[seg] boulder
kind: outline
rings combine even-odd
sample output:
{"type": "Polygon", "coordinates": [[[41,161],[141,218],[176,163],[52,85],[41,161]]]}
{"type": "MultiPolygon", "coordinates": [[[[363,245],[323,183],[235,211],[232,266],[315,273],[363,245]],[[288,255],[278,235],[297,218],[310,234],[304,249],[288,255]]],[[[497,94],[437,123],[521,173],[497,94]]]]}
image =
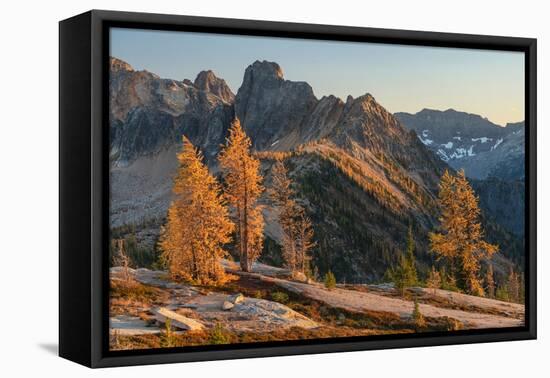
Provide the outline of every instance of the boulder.
{"type": "Polygon", "coordinates": [[[161,323],[166,323],[167,319],[170,319],[171,326],[184,330],[201,330],[205,328],[203,324],[196,320],[188,318],[175,312],[163,307],[154,309],[152,311],[155,317],[155,319],[161,323]]]}
{"type": "Polygon", "coordinates": [[[244,301],[245,298],[243,294],[240,293],[230,296],[229,300],[234,304],[238,304],[244,301]]]}
{"type": "Polygon", "coordinates": [[[300,272],[294,272],[293,275],[293,279],[300,282],[307,282],[308,280],[307,276],[304,273],[300,272]]]}
{"type": "Polygon", "coordinates": [[[222,305],[222,309],[226,311],[229,310],[231,310],[235,305],[232,303],[228,301],[224,301],[222,305]]]}

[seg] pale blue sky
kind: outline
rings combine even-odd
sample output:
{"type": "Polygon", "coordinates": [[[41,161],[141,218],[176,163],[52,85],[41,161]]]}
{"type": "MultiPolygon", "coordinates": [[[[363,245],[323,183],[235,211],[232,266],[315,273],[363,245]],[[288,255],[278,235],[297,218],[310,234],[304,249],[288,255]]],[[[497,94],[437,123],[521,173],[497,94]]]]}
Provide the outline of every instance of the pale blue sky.
{"type": "Polygon", "coordinates": [[[385,107],[392,112],[404,111],[413,113],[425,108],[445,110],[451,108],[481,115],[498,124],[524,120],[524,54],[516,52],[391,45],[265,37],[237,36],[198,33],[111,28],[111,55],[124,60],[138,70],[146,69],[164,78],[194,80],[199,71],[210,69],[226,81],[235,94],[241,84],[246,67],[256,60],[276,61],[281,67],[287,80],[309,82],[317,98],[332,94],[345,100],[348,94],[356,97],[369,92],[385,107]]]}

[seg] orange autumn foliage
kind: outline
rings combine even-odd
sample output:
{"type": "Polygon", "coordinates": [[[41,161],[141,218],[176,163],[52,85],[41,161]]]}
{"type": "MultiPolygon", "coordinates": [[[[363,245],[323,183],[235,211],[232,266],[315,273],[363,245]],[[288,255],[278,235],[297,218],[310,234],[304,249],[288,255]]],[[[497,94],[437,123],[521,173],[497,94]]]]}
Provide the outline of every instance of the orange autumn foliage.
{"type": "Polygon", "coordinates": [[[211,285],[224,283],[227,278],[219,260],[226,255],[223,246],[231,241],[231,234],[235,225],[230,221],[228,210],[221,194],[220,186],[208,170],[199,152],[184,135],[182,151],[177,156],[179,163],[178,171],[174,181],[173,188],[174,198],[169,208],[166,225],[162,228],[159,242],[159,246],[162,253],[161,257],[168,267],[173,278],[180,279],[199,284],[206,284],[211,285]]]}
{"type": "Polygon", "coordinates": [[[431,251],[437,254],[439,258],[443,258],[449,262],[453,274],[458,273],[464,289],[470,294],[482,296],[484,293],[481,280],[479,276],[480,266],[480,261],[490,257],[498,251],[498,246],[489,243],[484,240],[484,234],[480,220],[480,210],[478,204],[478,199],[466,178],[463,169],[455,176],[451,175],[447,170],[441,178],[438,202],[442,210],[440,221],[441,233],[430,233],[431,251]]]}
{"type": "Polygon", "coordinates": [[[232,217],[236,226],[236,246],[239,256],[240,264],[242,271],[250,271],[253,263],[259,256],[263,247],[263,237],[264,221],[260,206],[257,202],[264,189],[262,185],[262,177],[260,173],[260,161],[251,154],[251,141],[242,128],[238,119],[234,119],[229,130],[229,136],[219,155],[219,162],[224,180],[224,192],[232,210],[232,217]]]}

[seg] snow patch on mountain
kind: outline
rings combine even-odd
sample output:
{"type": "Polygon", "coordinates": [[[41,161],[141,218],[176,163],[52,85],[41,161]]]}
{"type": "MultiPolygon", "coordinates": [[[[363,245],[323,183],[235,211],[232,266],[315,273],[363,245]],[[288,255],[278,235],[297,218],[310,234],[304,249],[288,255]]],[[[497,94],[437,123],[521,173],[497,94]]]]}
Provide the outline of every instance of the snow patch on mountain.
{"type": "Polygon", "coordinates": [[[494,140],[492,138],[484,137],[481,137],[477,138],[471,138],[472,142],[475,142],[480,141],[482,143],[488,143],[486,142],[494,140]]]}
{"type": "MultiPolygon", "coordinates": [[[[495,144],[495,145],[491,147],[491,151],[492,151],[498,147],[503,141],[503,138],[499,138],[495,144]]],[[[515,131],[514,134],[515,136],[515,131]]]]}
{"type": "Polygon", "coordinates": [[[450,156],[451,159],[460,159],[466,156],[467,154],[467,150],[464,148],[456,148],[454,154],[453,152],[450,156]]]}
{"type": "Polygon", "coordinates": [[[438,149],[437,154],[443,161],[448,162],[450,159],[446,152],[442,149],[438,149]]]}
{"type": "Polygon", "coordinates": [[[420,136],[419,134],[418,137],[419,139],[424,145],[429,146],[433,144],[433,140],[431,139],[429,139],[429,130],[423,130],[420,136]]]}

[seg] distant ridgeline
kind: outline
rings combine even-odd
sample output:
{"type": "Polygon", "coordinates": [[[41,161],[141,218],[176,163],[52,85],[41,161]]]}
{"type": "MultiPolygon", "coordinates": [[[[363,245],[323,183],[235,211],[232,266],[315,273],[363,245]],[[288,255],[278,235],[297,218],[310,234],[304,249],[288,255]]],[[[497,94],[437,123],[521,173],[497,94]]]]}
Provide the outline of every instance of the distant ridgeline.
{"type": "MultiPolygon", "coordinates": [[[[309,83],[284,80],[282,69],[276,63],[256,61],[246,68],[243,82],[236,95],[211,71],[200,72],[195,81],[163,79],[148,71],[136,71],[126,63],[111,57],[110,99],[111,163],[111,227],[117,237],[133,236],[139,245],[140,253],[155,253],[160,227],[164,222],[171,197],[172,179],[177,169],[177,156],[183,134],[201,151],[212,173],[219,174],[218,154],[232,120],[238,117],[260,161],[265,187],[269,188],[272,182],[271,171],[276,159],[282,159],[292,180],[297,197],[313,224],[315,243],[311,263],[320,276],[331,270],[339,282],[378,282],[390,267],[398,263],[405,250],[408,227],[412,227],[419,275],[425,278],[437,259],[429,250],[428,233],[437,228],[440,211],[437,201],[439,181],[445,170],[464,168],[479,196],[487,242],[499,244],[500,250],[493,259],[495,275],[505,277],[511,268],[523,271],[523,240],[524,172],[520,159],[524,159],[523,123],[501,128],[479,117],[453,111],[440,112],[425,110],[415,115],[401,113],[393,116],[369,94],[356,98],[349,97],[344,101],[331,95],[316,99],[309,83]]],[[[259,259],[273,263],[281,263],[281,228],[276,219],[274,204],[265,192],[259,200],[264,205],[265,233],[264,251],[259,259]]]]}

